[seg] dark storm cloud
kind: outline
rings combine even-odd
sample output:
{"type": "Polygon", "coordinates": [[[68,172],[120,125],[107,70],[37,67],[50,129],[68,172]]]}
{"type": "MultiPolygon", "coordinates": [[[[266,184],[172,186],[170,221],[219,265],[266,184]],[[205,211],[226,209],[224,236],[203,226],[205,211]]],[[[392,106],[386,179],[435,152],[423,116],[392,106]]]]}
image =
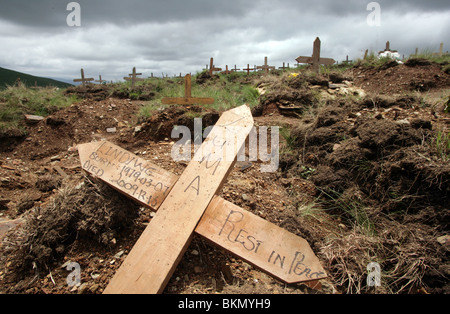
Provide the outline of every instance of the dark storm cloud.
{"type": "Polygon", "coordinates": [[[414,52],[415,47],[437,50],[440,42],[450,44],[449,24],[450,6],[447,1],[387,0],[377,1],[381,8],[381,26],[371,28],[367,23],[369,0],[327,1],[280,0],[167,0],[163,1],[111,0],[77,0],[81,7],[81,27],[69,27],[65,21],[69,12],[66,8],[70,0],[0,0],[0,41],[6,49],[0,50],[0,66],[26,71],[39,75],[56,74],[60,77],[78,75],[79,67],[112,79],[120,79],[135,65],[146,75],[162,72],[175,74],[200,71],[214,56],[218,66],[233,66],[260,65],[266,55],[270,63],[278,67],[284,62],[294,63],[297,56],[311,54],[313,41],[317,36],[321,38],[323,56],[342,61],[347,54],[351,58],[361,57],[366,48],[376,52],[383,49],[386,41],[390,39],[392,47],[406,54],[414,52]]]}

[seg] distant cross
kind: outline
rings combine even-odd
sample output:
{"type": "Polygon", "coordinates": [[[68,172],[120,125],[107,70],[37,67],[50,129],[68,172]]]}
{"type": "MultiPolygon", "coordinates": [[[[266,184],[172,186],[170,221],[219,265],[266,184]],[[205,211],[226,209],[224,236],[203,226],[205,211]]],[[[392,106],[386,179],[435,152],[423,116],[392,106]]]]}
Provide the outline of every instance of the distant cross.
{"type": "Polygon", "coordinates": [[[99,84],[103,84],[102,83],[107,81],[103,80],[102,79],[101,75],[99,75],[99,80],[94,81],[97,82],[99,82],[99,84]]]}
{"type": "Polygon", "coordinates": [[[264,64],[263,66],[257,66],[257,69],[259,69],[263,70],[265,74],[268,74],[269,70],[272,70],[276,68],[273,66],[268,66],[268,59],[266,55],[265,59],[264,64]]]}
{"type": "Polygon", "coordinates": [[[215,68],[214,64],[213,63],[213,58],[210,59],[210,64],[209,71],[210,75],[213,75],[213,72],[216,71],[220,71],[223,69],[219,68],[215,68]]]}
{"type": "Polygon", "coordinates": [[[72,81],[77,82],[82,82],[82,86],[85,86],[85,82],[94,81],[94,78],[85,78],[84,74],[84,70],[82,68],[81,71],[81,79],[75,79],[72,81]]]}
{"type": "Polygon", "coordinates": [[[315,41],[314,41],[312,57],[308,57],[300,56],[295,60],[299,63],[305,63],[312,64],[313,71],[317,73],[321,72],[320,71],[320,65],[331,65],[335,63],[335,60],[330,58],[321,58],[320,56],[321,42],[319,38],[317,37],[315,41]]]}
{"type": "Polygon", "coordinates": [[[247,74],[248,76],[250,71],[254,71],[254,69],[249,67],[249,63],[247,66],[248,67],[242,70],[247,71],[247,74]]]}
{"type": "Polygon", "coordinates": [[[379,53],[386,52],[386,51],[393,52],[397,52],[397,50],[391,50],[390,47],[390,43],[388,40],[386,43],[386,47],[384,51],[380,51],[379,53]]]}
{"type": "Polygon", "coordinates": [[[221,72],[221,74],[223,74],[227,75],[231,73],[232,72],[228,70],[228,65],[226,65],[226,70],[221,72]]]}
{"type": "Polygon", "coordinates": [[[184,97],[165,97],[161,99],[161,103],[164,104],[177,104],[182,105],[203,104],[213,104],[214,102],[214,98],[202,98],[192,97],[191,94],[191,76],[192,75],[188,74],[185,77],[185,93],[184,97]]]}
{"type": "Polygon", "coordinates": [[[366,59],[368,55],[368,49],[366,49],[364,55],[363,60],[367,60],[366,59]]]}
{"type": "Polygon", "coordinates": [[[354,61],[350,60],[349,59],[347,54],[346,59],[347,60],[341,62],[344,63],[348,65],[350,63],[354,61]]]}
{"type": "Polygon", "coordinates": [[[130,81],[131,79],[132,84],[132,86],[131,84],[132,90],[135,86],[135,82],[144,80],[141,78],[137,78],[138,75],[142,75],[142,73],[136,73],[136,69],[137,68],[133,67],[133,73],[129,74],[128,73],[129,77],[125,77],[123,78],[127,81],[130,81]]]}
{"type": "Polygon", "coordinates": [[[237,69],[236,65],[235,64],[234,69],[231,70],[231,72],[236,72],[241,69],[237,69]]]}
{"type": "Polygon", "coordinates": [[[444,42],[440,43],[440,47],[439,54],[440,58],[443,54],[443,49],[444,43],[442,43],[444,42]]]}
{"type": "Polygon", "coordinates": [[[283,61],[283,66],[278,68],[281,69],[284,71],[284,70],[289,68],[289,62],[286,68],[285,65],[285,64],[283,61]]]}

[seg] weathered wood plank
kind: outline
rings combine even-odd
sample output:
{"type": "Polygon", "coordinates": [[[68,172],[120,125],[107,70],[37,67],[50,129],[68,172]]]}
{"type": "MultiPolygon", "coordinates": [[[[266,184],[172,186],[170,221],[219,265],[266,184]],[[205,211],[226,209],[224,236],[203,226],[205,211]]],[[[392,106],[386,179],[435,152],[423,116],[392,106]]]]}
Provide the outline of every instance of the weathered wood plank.
{"type": "Polygon", "coordinates": [[[306,240],[279,227],[219,197],[215,197],[208,207],[195,231],[212,242],[244,259],[275,277],[288,283],[315,280],[327,277],[326,273],[306,240]]]}

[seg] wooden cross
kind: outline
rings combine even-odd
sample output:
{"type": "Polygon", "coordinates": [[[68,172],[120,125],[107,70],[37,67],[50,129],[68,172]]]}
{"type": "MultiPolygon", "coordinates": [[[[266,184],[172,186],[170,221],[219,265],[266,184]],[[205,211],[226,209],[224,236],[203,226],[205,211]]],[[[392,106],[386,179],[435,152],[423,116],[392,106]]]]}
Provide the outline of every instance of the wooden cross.
{"type": "Polygon", "coordinates": [[[215,68],[214,64],[213,63],[213,58],[211,58],[210,61],[209,71],[210,75],[213,75],[213,72],[216,71],[220,71],[223,69],[219,68],[215,68]]]}
{"type": "Polygon", "coordinates": [[[341,62],[344,63],[348,65],[350,63],[354,61],[350,60],[349,59],[347,54],[346,59],[347,60],[341,62]]]}
{"type": "Polygon", "coordinates": [[[233,67],[235,68],[230,71],[232,72],[236,72],[240,70],[239,68],[238,70],[236,65],[233,67]]]}
{"type": "Polygon", "coordinates": [[[102,83],[107,81],[103,80],[102,79],[101,75],[99,75],[99,80],[94,81],[97,82],[99,82],[99,84],[103,84],[102,83]]]}
{"type": "Polygon", "coordinates": [[[185,93],[184,97],[165,97],[161,99],[161,103],[164,104],[177,104],[182,105],[203,104],[213,104],[214,102],[214,98],[206,98],[192,97],[191,94],[191,76],[192,75],[188,74],[185,77],[185,93]]]}
{"type": "Polygon", "coordinates": [[[283,61],[283,66],[278,68],[281,69],[284,71],[285,69],[289,69],[289,62],[286,68],[285,65],[285,64],[283,61]]]}
{"type": "Polygon", "coordinates": [[[222,185],[228,174],[232,170],[238,150],[244,143],[253,126],[253,119],[249,107],[244,105],[223,113],[191,161],[170,191],[155,215],[106,288],[104,293],[161,293],[164,289],[175,269],[189,245],[196,227],[209,204],[222,185]],[[232,128],[240,129],[230,139],[225,132],[232,128]]]}
{"type": "Polygon", "coordinates": [[[335,63],[335,60],[330,58],[321,58],[320,56],[321,42],[319,38],[317,37],[314,42],[313,48],[313,52],[312,57],[308,57],[302,56],[299,57],[295,60],[299,63],[305,63],[312,64],[313,71],[317,73],[321,72],[320,71],[320,65],[331,65],[335,63]]]}
{"type": "Polygon", "coordinates": [[[85,78],[84,74],[84,70],[82,68],[81,71],[81,79],[75,79],[72,81],[77,82],[82,82],[82,86],[84,87],[85,86],[85,82],[95,81],[94,80],[94,78],[85,78]]]}
{"type": "Polygon", "coordinates": [[[131,81],[132,85],[131,86],[132,90],[135,86],[135,82],[140,81],[141,81],[144,79],[136,77],[139,75],[142,75],[142,73],[136,73],[136,69],[137,68],[133,67],[133,71],[130,75],[129,73],[129,77],[125,77],[123,78],[127,81],[131,81]]]}
{"type": "Polygon", "coordinates": [[[262,66],[257,66],[257,69],[262,69],[266,75],[267,73],[268,75],[269,70],[275,69],[275,67],[273,66],[268,66],[268,59],[266,55],[264,62],[264,65],[262,66]]]}
{"type": "Polygon", "coordinates": [[[231,73],[232,72],[228,70],[228,65],[226,65],[226,70],[219,73],[227,75],[231,73]]]}
{"type": "Polygon", "coordinates": [[[255,68],[250,68],[249,65],[250,64],[248,64],[246,69],[242,69],[245,71],[247,71],[247,75],[249,75],[250,71],[253,71],[254,69],[255,68]]]}
{"type": "MultiPolygon", "coordinates": [[[[196,233],[283,281],[290,283],[315,280],[327,277],[325,272],[310,247],[307,241],[215,195],[211,201],[195,229],[196,233]]],[[[107,141],[78,145],[78,151],[83,169],[92,174],[134,200],[154,210],[161,210],[160,206],[166,202],[173,190],[175,183],[180,180],[176,176],[149,162],[107,141]]],[[[146,291],[117,290],[121,288],[116,279],[116,284],[110,283],[104,293],[141,293],[146,291]]],[[[212,162],[208,168],[215,168],[219,166],[212,162]]],[[[130,271],[144,271],[123,266],[130,271]]],[[[145,268],[153,268],[153,264],[147,264],[145,268]]],[[[122,272],[122,276],[126,277],[130,275],[122,272]]],[[[132,251],[138,250],[137,243],[132,251]]],[[[144,257],[146,252],[139,252],[144,257]]],[[[188,218],[180,216],[183,221],[188,218]]],[[[166,245],[170,245],[171,241],[167,241],[166,245]]],[[[159,253],[155,247],[155,254],[159,253]]],[[[207,169],[209,164],[204,164],[207,169]]],[[[128,257],[123,264],[127,263],[128,257]]],[[[148,247],[150,251],[154,248],[148,247]]]]}
{"type": "Polygon", "coordinates": [[[366,49],[364,55],[363,60],[367,60],[366,59],[368,55],[368,49],[366,49]]]}

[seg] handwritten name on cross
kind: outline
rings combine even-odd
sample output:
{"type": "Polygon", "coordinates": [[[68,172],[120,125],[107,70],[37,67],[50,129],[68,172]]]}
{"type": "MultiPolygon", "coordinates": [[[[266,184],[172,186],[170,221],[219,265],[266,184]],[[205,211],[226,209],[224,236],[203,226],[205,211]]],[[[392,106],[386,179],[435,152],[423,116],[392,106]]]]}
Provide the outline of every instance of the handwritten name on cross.
{"type": "Polygon", "coordinates": [[[135,86],[135,82],[145,80],[141,78],[136,77],[139,75],[142,75],[142,73],[136,73],[136,69],[137,68],[133,67],[133,71],[128,77],[124,77],[125,80],[127,81],[131,81],[131,88],[133,89],[135,86]]]}
{"type": "Polygon", "coordinates": [[[81,79],[75,79],[72,81],[77,82],[82,82],[82,86],[85,86],[85,82],[95,81],[94,80],[94,78],[85,78],[84,71],[84,69],[81,69],[81,79]]]}
{"type": "MultiPolygon", "coordinates": [[[[306,240],[287,231],[215,195],[194,231],[215,244],[261,269],[271,275],[287,283],[292,283],[306,281],[313,281],[327,277],[317,258],[314,254],[306,240]]],[[[178,178],[174,175],[151,163],[107,141],[77,145],[81,163],[84,170],[100,179],[127,196],[156,211],[167,196],[178,178]]]]}
{"type": "Polygon", "coordinates": [[[161,103],[164,104],[176,104],[183,105],[204,104],[213,104],[214,102],[214,98],[206,98],[192,97],[191,94],[191,76],[192,75],[188,74],[185,77],[185,93],[184,97],[165,97],[161,99],[161,103]]]}
{"type": "Polygon", "coordinates": [[[213,72],[215,71],[219,71],[223,70],[221,68],[217,68],[215,67],[213,62],[213,58],[211,58],[210,61],[209,71],[210,75],[213,75],[213,72]]]}
{"type": "Polygon", "coordinates": [[[320,39],[317,37],[314,42],[313,48],[313,52],[312,57],[308,57],[302,56],[299,57],[295,60],[299,63],[305,63],[312,64],[313,71],[317,73],[321,72],[320,71],[320,65],[331,65],[335,63],[335,60],[331,58],[320,58],[321,43],[320,39]]]}
{"type": "Polygon", "coordinates": [[[263,70],[265,74],[268,74],[269,70],[272,70],[276,68],[273,66],[269,66],[268,64],[268,60],[267,55],[264,60],[264,65],[262,66],[257,66],[257,69],[259,69],[263,70]]]}

